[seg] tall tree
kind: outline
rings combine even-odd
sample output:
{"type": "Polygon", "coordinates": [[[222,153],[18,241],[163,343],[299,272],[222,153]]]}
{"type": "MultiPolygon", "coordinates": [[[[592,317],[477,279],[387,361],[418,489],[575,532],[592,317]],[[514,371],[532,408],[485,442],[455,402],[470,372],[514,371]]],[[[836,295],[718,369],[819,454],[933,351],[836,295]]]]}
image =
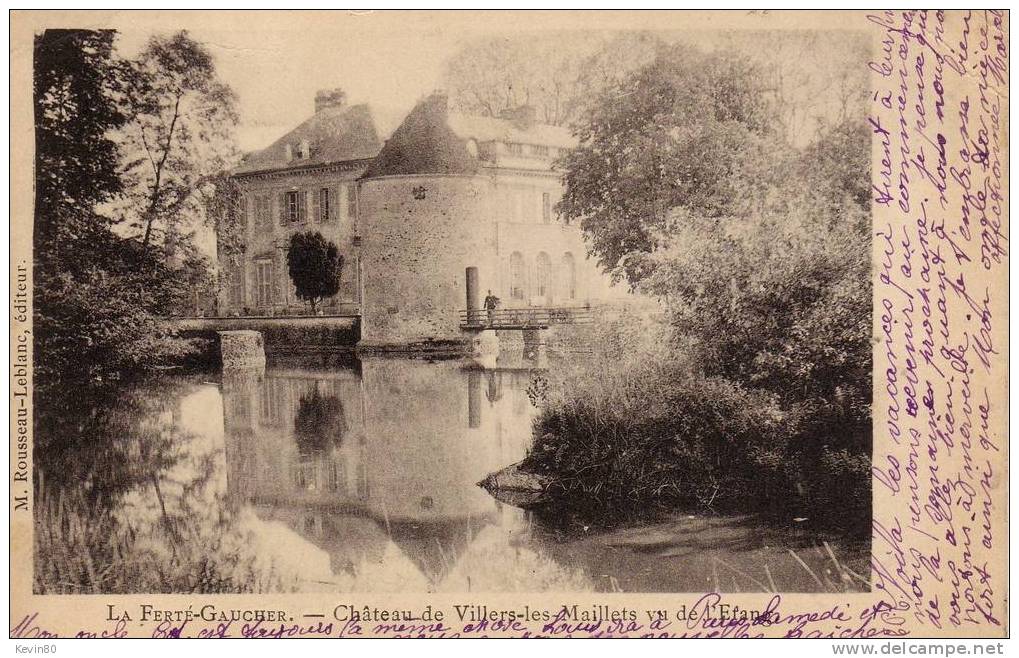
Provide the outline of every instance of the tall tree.
{"type": "Polygon", "coordinates": [[[117,171],[119,152],[116,143],[107,136],[127,121],[115,98],[122,87],[124,69],[113,53],[114,31],[48,30],[35,37],[33,81],[35,132],[34,323],[37,387],[45,389],[71,371],[70,363],[79,358],[78,372],[89,369],[88,353],[81,350],[94,324],[87,322],[81,313],[91,290],[89,282],[101,279],[100,272],[115,244],[109,221],[95,211],[97,205],[114,199],[123,189],[117,171]]]}
{"type": "Polygon", "coordinates": [[[128,98],[132,120],[120,134],[124,155],[123,176],[127,184],[124,201],[117,210],[118,216],[135,230],[146,248],[152,243],[156,233],[171,234],[201,217],[202,203],[201,195],[210,193],[209,186],[233,163],[236,153],[232,134],[238,120],[235,93],[218,78],[213,57],[206,48],[183,31],[172,35],[152,37],[134,64],[128,98]]]}
{"type": "MultiPolygon", "coordinates": [[[[157,318],[175,310],[187,296],[186,283],[179,272],[166,266],[161,253],[144,250],[139,241],[114,233],[112,220],[98,208],[123,202],[123,182],[119,165],[122,153],[112,135],[126,126],[125,98],[131,68],[115,55],[113,31],[49,30],[35,38],[34,85],[36,145],[36,181],[34,287],[35,370],[37,389],[51,391],[41,397],[37,409],[52,404],[60,406],[54,387],[68,383],[72,396],[78,383],[121,376],[133,370],[157,364],[185,353],[189,345],[167,332],[157,318]]],[[[186,257],[186,263],[201,266],[194,258],[186,257]]]]}
{"type": "Polygon", "coordinates": [[[116,99],[125,84],[125,68],[113,55],[114,31],[47,30],[35,38],[33,83],[36,139],[35,234],[37,257],[48,258],[51,248],[58,248],[79,233],[104,227],[109,223],[94,212],[97,205],[111,200],[123,190],[117,169],[119,154],[117,143],[108,137],[110,133],[124,125],[127,119],[116,99]]]}
{"type": "Polygon", "coordinates": [[[568,127],[584,114],[603,89],[650,62],[660,50],[676,44],[713,51],[735,51],[745,56],[757,66],[757,83],[774,103],[776,122],[788,141],[799,147],[816,140],[825,129],[864,113],[867,101],[867,66],[846,66],[846,62],[865,62],[870,42],[860,34],[847,31],[810,32],[742,31],[722,32],[657,33],[628,31],[603,32],[553,32],[530,36],[490,37],[469,43],[447,62],[442,80],[454,106],[471,115],[498,116],[500,111],[524,104],[533,105],[541,122],[568,127]]]}

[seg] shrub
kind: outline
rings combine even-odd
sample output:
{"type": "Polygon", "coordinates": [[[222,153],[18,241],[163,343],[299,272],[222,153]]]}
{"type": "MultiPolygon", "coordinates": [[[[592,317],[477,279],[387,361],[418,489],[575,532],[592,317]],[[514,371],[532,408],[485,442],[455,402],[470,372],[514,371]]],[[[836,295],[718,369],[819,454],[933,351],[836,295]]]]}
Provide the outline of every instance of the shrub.
{"type": "Polygon", "coordinates": [[[308,301],[314,313],[318,302],[337,293],[340,286],[340,277],[343,261],[336,245],[328,241],[318,232],[294,233],[291,238],[287,255],[289,274],[295,286],[297,296],[302,299],[308,301]]]}

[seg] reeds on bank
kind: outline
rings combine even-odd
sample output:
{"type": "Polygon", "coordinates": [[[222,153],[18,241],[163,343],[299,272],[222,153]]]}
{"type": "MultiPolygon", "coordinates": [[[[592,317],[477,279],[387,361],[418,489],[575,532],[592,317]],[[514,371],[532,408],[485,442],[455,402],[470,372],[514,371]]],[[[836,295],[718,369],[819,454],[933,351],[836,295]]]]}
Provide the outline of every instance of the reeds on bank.
{"type": "Polygon", "coordinates": [[[117,519],[105,505],[90,500],[81,489],[50,489],[40,485],[36,491],[34,521],[34,592],[38,594],[145,593],[249,593],[293,591],[297,583],[277,572],[273,565],[264,565],[234,546],[210,545],[210,541],[219,542],[219,537],[210,538],[197,521],[181,518],[165,519],[157,527],[135,528],[117,519]]]}

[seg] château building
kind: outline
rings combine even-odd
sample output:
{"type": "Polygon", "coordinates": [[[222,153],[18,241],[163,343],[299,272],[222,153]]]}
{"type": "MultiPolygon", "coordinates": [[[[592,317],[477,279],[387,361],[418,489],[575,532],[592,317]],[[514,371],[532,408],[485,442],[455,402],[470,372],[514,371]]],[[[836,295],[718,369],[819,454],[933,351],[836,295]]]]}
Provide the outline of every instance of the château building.
{"type": "Polygon", "coordinates": [[[568,130],[538,123],[532,108],[522,107],[495,117],[463,116],[450,111],[445,95],[437,93],[420,102],[390,133],[382,116],[367,105],[347,105],[341,91],[318,93],[313,116],[265,149],[247,156],[234,174],[242,192],[245,250],[221,263],[226,282],[220,302],[221,314],[235,316],[283,316],[307,313],[306,305],[296,297],[286,266],[286,248],[293,232],[316,231],[337,245],[344,261],[339,294],[322,304],[323,314],[360,315],[362,343],[385,345],[420,340],[457,338],[461,333],[459,311],[466,306],[465,268],[477,268],[479,288],[500,298],[500,308],[584,306],[603,299],[609,291],[606,279],[587,257],[581,229],[561,220],[553,210],[562,193],[561,176],[553,164],[576,143],[568,130]]]}

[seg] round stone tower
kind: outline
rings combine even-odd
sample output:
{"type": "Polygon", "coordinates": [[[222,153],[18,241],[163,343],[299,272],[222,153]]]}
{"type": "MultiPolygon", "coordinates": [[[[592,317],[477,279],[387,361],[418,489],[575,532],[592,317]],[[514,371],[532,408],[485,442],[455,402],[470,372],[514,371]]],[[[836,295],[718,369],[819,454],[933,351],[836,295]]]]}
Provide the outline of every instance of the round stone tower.
{"type": "Polygon", "coordinates": [[[362,312],[362,346],[403,345],[423,341],[442,341],[463,342],[466,338],[461,331],[459,312],[466,308],[466,267],[477,267],[482,296],[486,286],[495,287],[497,262],[494,223],[489,220],[486,210],[490,181],[482,175],[431,174],[386,176],[362,180],[359,199],[363,293],[362,312]]]}

